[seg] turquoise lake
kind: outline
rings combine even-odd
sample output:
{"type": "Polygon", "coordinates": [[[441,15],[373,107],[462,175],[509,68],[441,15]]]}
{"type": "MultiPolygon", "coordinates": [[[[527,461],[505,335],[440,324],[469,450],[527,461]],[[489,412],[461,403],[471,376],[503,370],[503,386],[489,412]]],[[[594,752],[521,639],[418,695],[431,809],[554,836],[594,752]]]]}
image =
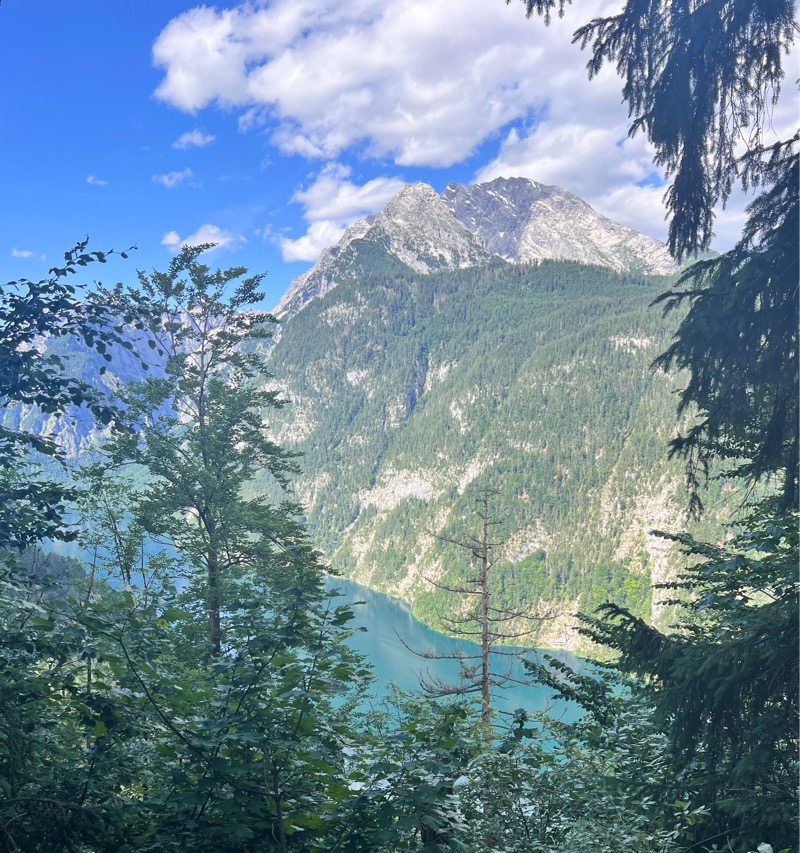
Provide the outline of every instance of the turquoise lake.
{"type": "MultiPolygon", "coordinates": [[[[452,655],[457,649],[466,655],[477,654],[480,648],[477,644],[455,639],[432,630],[414,618],[407,604],[345,579],[328,577],[327,589],[339,589],[343,595],[339,602],[364,602],[353,607],[356,617],[350,625],[357,628],[350,642],[353,647],[364,655],[372,666],[376,680],[372,690],[379,696],[385,693],[390,681],[407,690],[419,690],[419,674],[428,671],[431,675],[452,682],[457,681],[459,667],[455,660],[426,660],[413,652],[432,652],[437,655],[452,655]]],[[[539,685],[515,684],[494,691],[493,704],[499,711],[509,713],[519,707],[530,713],[548,711],[551,716],[573,718],[576,712],[564,702],[553,700],[551,689],[539,685]]],[[[525,679],[525,673],[519,658],[496,654],[491,662],[493,671],[510,674],[513,679],[525,679]]],[[[553,652],[554,656],[580,671],[585,671],[586,666],[581,660],[567,653],[553,652]]],[[[540,659],[540,653],[534,652],[528,655],[532,660],[540,659]]]]}
{"type": "MultiPolygon", "coordinates": [[[[338,589],[343,596],[335,603],[359,603],[354,606],[355,618],[349,625],[356,629],[349,643],[364,656],[376,677],[370,691],[378,698],[386,694],[391,683],[405,690],[420,691],[419,675],[426,674],[452,683],[458,680],[459,667],[456,660],[446,658],[458,650],[465,655],[479,654],[478,644],[452,638],[431,629],[413,617],[410,608],[406,603],[344,578],[328,576],[325,584],[329,590],[338,589]],[[414,651],[444,655],[445,659],[428,660],[416,655],[414,651]]],[[[520,707],[529,713],[547,712],[554,717],[572,720],[576,715],[575,707],[561,700],[554,700],[551,689],[535,684],[515,684],[493,690],[493,706],[503,714],[509,714],[520,707]]],[[[526,680],[526,673],[519,658],[495,654],[492,658],[492,670],[518,680],[526,680]]],[[[584,661],[566,652],[548,652],[580,672],[586,672],[588,667],[584,661]]],[[[80,557],[80,551],[74,543],[59,543],[51,549],[68,556],[80,557]]],[[[532,660],[541,660],[541,653],[531,652],[525,655],[532,660]]]]}

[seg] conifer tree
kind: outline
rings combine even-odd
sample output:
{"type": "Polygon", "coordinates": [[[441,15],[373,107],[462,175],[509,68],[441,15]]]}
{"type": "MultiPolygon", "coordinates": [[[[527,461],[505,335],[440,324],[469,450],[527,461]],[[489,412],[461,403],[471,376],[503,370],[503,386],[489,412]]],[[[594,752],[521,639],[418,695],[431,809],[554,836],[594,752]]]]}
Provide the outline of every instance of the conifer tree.
{"type": "MultiPolygon", "coordinates": [[[[669,248],[677,258],[688,257],[711,244],[714,205],[728,197],[737,179],[761,192],[750,205],[743,235],[732,251],[689,267],[675,289],[657,299],[668,310],[689,306],[673,343],[653,364],[658,369],[684,368],[690,378],[681,395],[680,410],[699,413],[686,434],[673,440],[670,451],[686,458],[691,511],[702,512],[699,490],[711,461],[721,460],[769,496],[742,510],[733,540],[725,545],[697,542],[685,535],[678,536],[689,558],[682,576],[665,587],[689,593],[679,633],[663,634],[612,603],[601,610],[601,619],[588,619],[586,633],[620,652],[620,669],[647,676],[652,697],[676,752],[685,759],[687,778],[695,778],[711,812],[694,845],[748,851],[763,842],[789,849],[796,840],[797,790],[798,579],[797,502],[798,488],[798,135],[768,145],[765,134],[784,74],[783,57],[793,45],[797,30],[795,5],[787,0],[774,3],[647,0],[643,3],[630,1],[617,16],[592,20],[577,30],[573,39],[591,48],[590,77],[607,61],[615,62],[632,119],[631,132],[645,131],[671,183],[666,194],[670,220],[669,248]]],[[[565,0],[525,0],[527,14],[564,13],[565,0]]]]}
{"type": "Polygon", "coordinates": [[[491,498],[500,492],[487,486],[481,489],[476,501],[476,515],[480,523],[478,534],[462,540],[441,536],[436,537],[471,554],[470,569],[456,586],[438,581],[430,581],[437,588],[451,594],[463,608],[457,612],[441,616],[442,623],[450,635],[468,639],[478,645],[474,655],[457,648],[451,655],[411,649],[420,657],[429,660],[455,659],[459,666],[459,682],[453,682],[425,673],[419,678],[423,693],[431,697],[459,696],[479,694],[481,699],[481,722],[485,740],[491,741],[493,691],[524,682],[512,675],[513,661],[523,658],[524,650],[508,648],[508,642],[527,638],[536,633],[547,616],[521,612],[493,605],[489,579],[496,549],[506,543],[493,539],[492,530],[502,523],[492,515],[491,498]],[[508,666],[499,670],[493,659],[508,658],[508,666]],[[530,626],[519,630],[510,629],[509,624],[530,626]]]}

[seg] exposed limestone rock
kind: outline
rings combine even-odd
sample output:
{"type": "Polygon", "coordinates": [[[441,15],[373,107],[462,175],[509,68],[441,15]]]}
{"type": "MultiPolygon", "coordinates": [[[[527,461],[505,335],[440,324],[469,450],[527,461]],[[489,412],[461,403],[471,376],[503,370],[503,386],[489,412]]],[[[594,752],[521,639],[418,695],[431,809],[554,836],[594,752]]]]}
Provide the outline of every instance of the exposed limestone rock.
{"type": "Polygon", "coordinates": [[[489,251],[513,263],[528,262],[544,259],[563,259],[607,266],[615,270],[656,274],[669,274],[677,268],[664,245],[653,239],[603,217],[577,196],[557,186],[548,186],[523,178],[499,178],[491,182],[470,186],[450,183],[441,196],[455,217],[480,238],[489,251]]]}
{"type": "Polygon", "coordinates": [[[422,471],[398,471],[389,467],[383,474],[380,482],[371,489],[359,492],[358,496],[359,502],[362,508],[372,504],[379,510],[384,511],[395,509],[401,502],[409,500],[418,500],[427,501],[437,497],[440,492],[433,483],[433,475],[427,475],[422,471]]]}
{"type": "Polygon", "coordinates": [[[519,530],[509,537],[505,544],[504,551],[504,558],[512,563],[517,563],[535,551],[546,548],[549,543],[549,537],[541,520],[537,519],[536,524],[519,530]]]}
{"type": "Polygon", "coordinates": [[[547,186],[525,178],[500,178],[487,183],[469,186],[450,183],[441,195],[424,182],[406,186],[378,213],[357,222],[348,229],[336,245],[323,251],[313,268],[294,280],[273,311],[282,320],[298,312],[311,300],[332,290],[351,272],[353,261],[351,246],[358,240],[374,243],[415,272],[425,275],[437,270],[478,266],[500,258],[513,263],[537,263],[544,259],[564,259],[605,266],[620,272],[669,274],[678,269],[663,243],[601,216],[579,197],[557,186],[547,186]]]}
{"type": "Polygon", "coordinates": [[[639,349],[646,349],[653,345],[654,341],[651,337],[630,335],[616,335],[608,339],[613,345],[615,350],[621,350],[631,355],[639,349]]]}

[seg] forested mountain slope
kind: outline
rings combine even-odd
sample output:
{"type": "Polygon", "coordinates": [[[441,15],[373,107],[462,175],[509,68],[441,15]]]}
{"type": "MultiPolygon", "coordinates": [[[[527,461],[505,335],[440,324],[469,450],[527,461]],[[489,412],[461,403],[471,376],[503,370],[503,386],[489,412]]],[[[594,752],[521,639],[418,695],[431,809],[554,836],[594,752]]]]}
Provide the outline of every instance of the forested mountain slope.
{"type": "Polygon", "coordinates": [[[485,485],[501,490],[495,502],[501,557],[492,573],[496,603],[536,611],[555,601],[565,617],[549,623],[542,642],[575,647],[569,614],[612,599],[658,622],[667,618],[651,602],[650,584],[671,572],[671,550],[651,529],[680,529],[685,502],[682,466],[666,461],[666,445],[675,430],[675,391],[682,385],[680,376],[651,373],[650,362],[667,346],[672,331],[650,303],[667,285],[667,280],[618,275],[604,268],[561,262],[516,266],[497,261],[481,267],[420,275],[368,247],[371,269],[312,302],[286,322],[268,363],[290,405],[276,415],[272,428],[279,443],[304,453],[299,489],[314,539],[335,567],[356,580],[412,601],[417,615],[436,626],[439,613],[461,606],[425,579],[453,581],[466,569],[461,551],[435,537],[462,538],[474,528],[474,497],[485,485]]]}
{"type": "MultiPolygon", "coordinates": [[[[303,454],[296,494],[306,508],[312,539],[335,568],[351,578],[411,601],[418,617],[440,627],[439,613],[455,612],[463,605],[428,580],[451,584],[468,570],[462,550],[435,537],[462,538],[474,532],[474,497],[486,486],[500,490],[494,504],[500,546],[492,578],[495,605],[539,612],[558,610],[559,618],[548,621],[539,643],[575,649],[574,615],[611,599],[662,625],[670,615],[653,603],[650,584],[672,575],[678,564],[675,549],[650,532],[654,529],[681,530],[686,506],[682,465],[666,461],[667,440],[675,434],[675,391],[682,387],[683,377],[651,371],[650,362],[669,345],[673,329],[649,303],[670,284],[667,279],[617,274],[606,268],[556,261],[513,265],[497,259],[464,269],[419,273],[370,241],[353,240],[339,260],[349,271],[337,287],[284,320],[277,343],[268,346],[269,381],[290,404],[265,414],[276,443],[303,454]]],[[[109,363],[77,344],[58,343],[66,368],[90,383],[111,387],[144,378],[140,363],[129,351],[114,349],[109,363]]],[[[58,434],[69,456],[77,456],[97,438],[81,418],[57,419],[18,405],[4,412],[4,425],[58,434]]],[[[704,532],[715,537],[735,495],[723,494],[724,484],[715,484],[704,532]]],[[[154,358],[140,334],[137,349],[154,358]]]]}
{"type": "MultiPolygon", "coordinates": [[[[497,489],[498,561],[492,572],[494,605],[539,613],[556,611],[539,642],[576,649],[575,615],[612,599],[660,625],[670,618],[652,599],[650,586],[675,572],[674,552],[652,529],[681,530],[686,504],[682,466],[666,461],[667,442],[675,433],[675,392],[684,386],[681,376],[651,372],[651,361],[668,347],[674,330],[650,303],[669,286],[669,278],[645,277],[640,270],[672,266],[663,245],[603,218],[571,193],[524,179],[500,179],[471,187],[452,184],[440,195],[423,183],[404,188],[379,214],[356,225],[286,292],[277,309],[282,321],[275,341],[262,343],[274,385],[291,404],[264,414],[276,443],[304,454],[297,495],[307,509],[311,535],[327,560],[347,576],[410,601],[419,617],[440,628],[439,612],[456,613],[463,604],[430,580],[450,585],[467,570],[461,550],[436,538],[463,538],[473,532],[475,495],[486,487],[497,489]],[[582,262],[551,259],[567,254],[582,262]],[[604,267],[585,263],[601,257],[604,267]]],[[[140,331],[133,336],[133,352],[112,347],[107,361],[75,341],[49,342],[64,359],[64,369],[91,385],[112,390],[145,377],[139,357],[159,361],[140,331]]],[[[98,438],[86,411],[61,420],[19,404],[3,412],[3,425],[58,436],[67,456],[78,457],[98,438]]],[[[730,498],[721,499],[716,483],[704,532],[715,537],[730,498]]],[[[256,487],[269,489],[266,477],[256,487]]]]}

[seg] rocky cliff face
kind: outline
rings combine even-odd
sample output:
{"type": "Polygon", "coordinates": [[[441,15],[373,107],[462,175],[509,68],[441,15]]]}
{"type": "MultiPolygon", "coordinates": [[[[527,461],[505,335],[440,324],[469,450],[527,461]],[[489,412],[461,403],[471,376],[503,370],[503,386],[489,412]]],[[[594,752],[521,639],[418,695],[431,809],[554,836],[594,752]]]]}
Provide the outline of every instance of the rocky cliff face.
{"type": "Polygon", "coordinates": [[[352,246],[357,241],[371,243],[417,273],[426,274],[442,269],[458,269],[487,263],[493,255],[483,247],[481,239],[455,218],[448,207],[430,186],[419,183],[405,187],[395,196],[380,213],[356,223],[347,230],[335,247],[325,250],[315,266],[293,282],[274,310],[279,317],[296,313],[312,298],[322,295],[353,274],[352,246]]]}
{"type": "Polygon", "coordinates": [[[556,186],[546,186],[524,178],[503,178],[469,187],[451,182],[441,195],[423,182],[403,188],[380,213],[357,222],[347,230],[336,246],[326,249],[313,269],[294,280],[274,311],[280,317],[292,316],[310,301],[355,275],[353,251],[355,243],[371,243],[419,274],[478,266],[500,258],[512,263],[536,262],[547,259],[570,260],[607,267],[618,272],[669,274],[677,269],[664,244],[599,215],[580,198],[556,186]]]}
{"type": "Polygon", "coordinates": [[[450,183],[442,194],[441,199],[456,219],[478,237],[487,250],[513,263],[528,262],[546,259],[570,260],[607,267],[616,271],[650,274],[669,274],[677,269],[665,245],[656,240],[601,216],[580,198],[556,186],[548,186],[523,178],[499,178],[491,182],[472,186],[450,183]]]}

